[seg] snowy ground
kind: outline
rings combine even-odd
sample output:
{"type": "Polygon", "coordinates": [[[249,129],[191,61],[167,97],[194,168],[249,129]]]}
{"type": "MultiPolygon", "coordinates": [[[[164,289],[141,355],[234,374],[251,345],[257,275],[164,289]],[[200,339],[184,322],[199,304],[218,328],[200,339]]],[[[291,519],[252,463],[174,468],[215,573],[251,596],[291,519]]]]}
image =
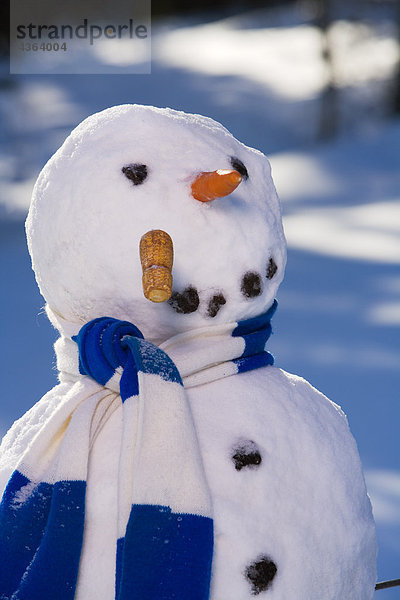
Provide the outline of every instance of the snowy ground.
{"type": "MultiPolygon", "coordinates": [[[[0,203],[0,305],[4,316],[1,331],[3,396],[0,408],[0,434],[56,381],[51,344],[55,336],[41,310],[43,301],[37,292],[25,245],[23,221],[32,185],[41,166],[62,141],[68,131],[88,114],[114,104],[135,102],[165,106],[206,114],[224,123],[239,139],[264,151],[270,156],[276,183],[283,204],[289,249],[287,275],[279,296],[280,304],[271,346],[279,366],[304,376],[345,409],[360,450],[377,521],[380,545],[379,580],[400,577],[400,468],[398,440],[400,372],[399,364],[400,288],[400,122],[383,122],[375,112],[366,125],[367,108],[386,93],[387,76],[397,57],[390,23],[362,29],[344,22],[337,24],[338,56],[346,51],[346,60],[337,64],[342,94],[341,114],[347,134],[324,146],[313,143],[318,120],[318,94],[324,69],[320,62],[318,33],[310,25],[275,21],[272,29],[268,14],[260,13],[211,23],[188,21],[158,24],[153,45],[153,74],[149,76],[68,76],[3,78],[0,97],[3,129],[0,133],[0,176],[2,180],[0,203]],[[371,60],[361,61],[367,53],[371,60]]],[[[376,592],[377,599],[397,598],[397,589],[376,592]]]]}

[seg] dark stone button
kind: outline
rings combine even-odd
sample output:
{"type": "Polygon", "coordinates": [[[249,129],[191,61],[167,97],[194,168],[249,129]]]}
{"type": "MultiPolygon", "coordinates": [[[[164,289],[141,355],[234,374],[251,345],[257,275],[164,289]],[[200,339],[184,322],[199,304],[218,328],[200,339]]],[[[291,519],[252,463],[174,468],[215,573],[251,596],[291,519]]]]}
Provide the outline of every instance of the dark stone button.
{"type": "Polygon", "coordinates": [[[246,568],[245,575],[251,585],[253,595],[257,595],[269,589],[274,578],[277,572],[277,565],[267,556],[261,556],[253,563],[246,568]]]}
{"type": "Polygon", "coordinates": [[[262,463],[262,458],[259,450],[257,446],[253,441],[249,440],[244,440],[237,443],[234,448],[232,458],[234,462],[236,470],[240,471],[242,468],[247,467],[252,468],[257,467],[262,463]]]}

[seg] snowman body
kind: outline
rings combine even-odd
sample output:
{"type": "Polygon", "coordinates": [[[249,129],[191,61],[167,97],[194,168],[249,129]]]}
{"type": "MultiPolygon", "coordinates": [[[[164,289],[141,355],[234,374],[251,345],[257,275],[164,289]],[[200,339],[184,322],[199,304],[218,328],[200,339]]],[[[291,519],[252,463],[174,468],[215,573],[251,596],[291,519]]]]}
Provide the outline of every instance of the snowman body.
{"type": "MultiPolygon", "coordinates": [[[[356,445],[342,410],[304,380],[272,365],[256,371],[233,376],[187,390],[213,504],[214,518],[214,552],[210,600],[249,600],[254,597],[283,600],[288,598],[310,600],[365,600],[373,597],[376,553],[375,531],[356,445]]],[[[85,531],[75,600],[113,600],[115,585],[115,553],[118,465],[122,423],[122,413],[118,395],[111,393],[110,416],[99,429],[91,450],[86,501],[85,531]]],[[[16,423],[3,442],[2,487],[12,472],[3,465],[18,461],[18,452],[28,445],[36,433],[39,424],[71,390],[73,384],[65,382],[55,388],[16,423]]],[[[101,386],[92,381],[91,393],[102,394],[101,386]]]]}
{"type": "MultiPolygon", "coordinates": [[[[238,143],[223,127],[208,119],[173,111],[126,105],[104,111],[81,124],[45,168],[37,184],[28,223],[28,238],[37,280],[48,305],[48,314],[68,345],[86,321],[105,315],[134,322],[152,343],[163,346],[169,337],[257,316],[270,307],[283,276],[286,257],[279,205],[265,156],[238,143]],[[141,235],[154,227],[168,231],[174,242],[174,289],[170,302],[155,306],[143,297],[137,249],[141,235]],[[211,203],[196,202],[190,194],[192,180],[200,172],[232,167],[241,172],[243,180],[236,191],[211,203]]],[[[356,445],[341,409],[303,380],[271,365],[253,370],[187,386],[186,393],[212,502],[214,525],[214,546],[210,600],[248,600],[253,597],[277,600],[367,600],[374,596],[376,545],[374,524],[356,445]]],[[[117,535],[116,507],[123,415],[119,394],[86,377],[82,380],[89,396],[109,403],[94,428],[88,460],[84,535],[74,600],[113,600],[115,592],[115,542],[117,535]]],[[[59,384],[16,423],[3,441],[0,468],[3,489],[18,460],[57,405],[80,385],[79,372],[66,373],[63,363],[59,384]]],[[[133,432],[139,417],[139,406],[133,405],[131,416],[133,432]]]]}
{"type": "Polygon", "coordinates": [[[366,495],[356,446],[342,410],[304,380],[270,365],[253,373],[246,373],[191,390],[191,404],[197,426],[208,479],[212,492],[215,515],[216,547],[212,597],[219,600],[229,597],[244,600],[253,596],[283,600],[289,598],[308,599],[372,598],[376,575],[372,566],[375,561],[375,535],[369,500],[366,495]]]}
{"type": "MultiPolygon", "coordinates": [[[[307,600],[334,599],[364,600],[372,596],[376,575],[370,567],[375,561],[375,532],[356,446],[342,411],[303,379],[271,366],[253,372],[245,373],[189,389],[188,394],[213,502],[214,516],[214,552],[211,600],[249,600],[254,597],[276,600],[297,599],[307,600]]],[[[115,476],[118,457],[117,445],[120,421],[116,413],[97,441],[92,464],[93,477],[102,477],[101,494],[93,487],[93,504],[88,506],[88,517],[97,520],[90,529],[95,533],[83,553],[79,600],[94,600],[104,594],[104,581],[96,581],[98,548],[110,548],[103,572],[109,572],[110,599],[114,583],[112,540],[105,539],[104,514],[110,514],[115,500],[115,476]],[[104,497],[108,498],[109,506],[104,507],[104,497]]]]}

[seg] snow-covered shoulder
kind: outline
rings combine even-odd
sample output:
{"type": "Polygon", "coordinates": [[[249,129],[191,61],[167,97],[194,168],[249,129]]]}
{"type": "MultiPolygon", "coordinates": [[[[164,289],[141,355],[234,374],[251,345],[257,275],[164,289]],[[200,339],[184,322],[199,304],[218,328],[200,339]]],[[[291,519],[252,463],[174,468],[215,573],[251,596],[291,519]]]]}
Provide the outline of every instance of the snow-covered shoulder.
{"type": "Polygon", "coordinates": [[[332,424],[336,423],[337,428],[345,430],[348,433],[349,427],[347,417],[341,407],[317,389],[304,378],[286,371],[277,367],[272,367],[271,369],[263,370],[263,376],[267,376],[269,380],[277,382],[277,385],[282,385],[288,392],[294,405],[301,411],[303,410],[310,411],[313,418],[319,418],[324,429],[332,419],[332,424]]]}
{"type": "Polygon", "coordinates": [[[42,427],[46,424],[60,404],[65,401],[65,397],[71,388],[71,383],[60,383],[54,387],[48,392],[28,411],[19,419],[15,422],[2,439],[0,447],[0,498],[3,493],[5,487],[12,473],[17,466],[30,444],[42,427]]]}
{"type": "Polygon", "coordinates": [[[266,367],[258,371],[257,376],[252,377],[252,385],[259,389],[272,414],[276,414],[276,425],[279,426],[283,418],[289,435],[296,435],[297,443],[306,451],[308,459],[315,461],[315,465],[319,465],[319,471],[318,476],[324,476],[324,467],[328,468],[327,461],[335,463],[335,468],[342,474],[344,485],[359,486],[360,498],[366,497],[365,485],[361,463],[356,442],[351,432],[347,418],[340,406],[328,398],[303,378],[277,367],[266,367]]]}

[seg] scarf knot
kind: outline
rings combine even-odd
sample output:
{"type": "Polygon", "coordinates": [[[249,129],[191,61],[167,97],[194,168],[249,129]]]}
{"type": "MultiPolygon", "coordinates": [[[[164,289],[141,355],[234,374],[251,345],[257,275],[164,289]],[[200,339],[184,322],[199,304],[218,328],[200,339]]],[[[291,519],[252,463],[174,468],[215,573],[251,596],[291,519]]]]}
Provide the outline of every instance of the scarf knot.
{"type": "Polygon", "coordinates": [[[109,387],[109,382],[116,377],[119,381],[119,389],[122,401],[125,402],[129,397],[137,396],[139,392],[138,371],[156,374],[166,381],[182,384],[180,375],[174,363],[164,351],[145,339],[142,333],[134,324],[109,317],[100,317],[89,322],[83,326],[77,335],[71,338],[77,343],[79,351],[79,370],[82,375],[87,375],[105,387],[109,387]]]}

